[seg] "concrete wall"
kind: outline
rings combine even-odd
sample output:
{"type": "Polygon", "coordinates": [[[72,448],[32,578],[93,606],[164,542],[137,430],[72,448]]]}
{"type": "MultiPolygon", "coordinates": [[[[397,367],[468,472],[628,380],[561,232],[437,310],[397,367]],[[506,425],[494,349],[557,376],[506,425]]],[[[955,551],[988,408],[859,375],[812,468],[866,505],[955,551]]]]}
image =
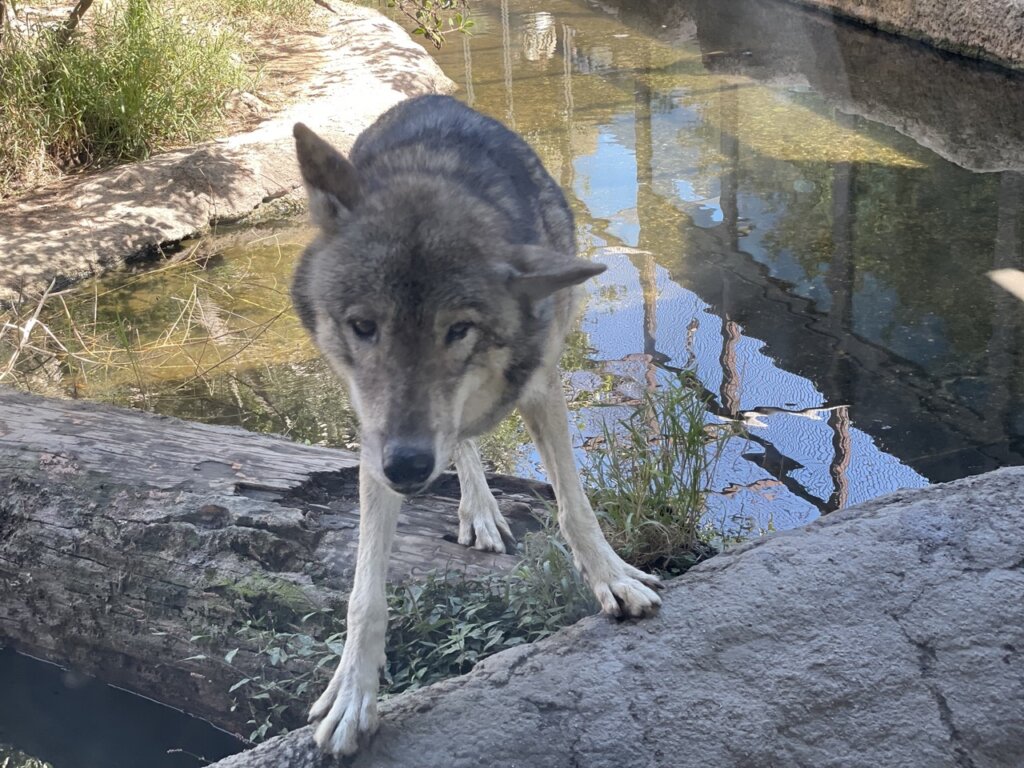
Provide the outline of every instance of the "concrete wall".
{"type": "Polygon", "coordinates": [[[801,4],[831,12],[888,31],[927,42],[937,47],[968,56],[990,61],[1019,70],[1024,70],[1024,0],[793,0],[801,4]]]}

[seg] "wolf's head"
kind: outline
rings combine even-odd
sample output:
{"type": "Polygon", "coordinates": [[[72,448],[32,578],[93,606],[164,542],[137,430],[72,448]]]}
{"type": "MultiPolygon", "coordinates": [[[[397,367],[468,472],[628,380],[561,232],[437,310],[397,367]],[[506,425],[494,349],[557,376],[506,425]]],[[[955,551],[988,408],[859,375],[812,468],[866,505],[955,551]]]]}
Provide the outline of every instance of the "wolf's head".
{"type": "Polygon", "coordinates": [[[297,268],[292,293],[298,315],[337,374],[345,381],[361,426],[361,456],[368,469],[399,493],[420,492],[447,466],[458,441],[492,428],[512,407],[533,372],[552,355],[551,333],[558,292],[582,282],[605,268],[538,245],[513,244],[500,235],[507,230],[507,218],[490,201],[434,174],[392,173],[384,182],[361,178],[352,164],[304,125],[295,126],[298,159],[319,236],[306,250],[297,268]]]}

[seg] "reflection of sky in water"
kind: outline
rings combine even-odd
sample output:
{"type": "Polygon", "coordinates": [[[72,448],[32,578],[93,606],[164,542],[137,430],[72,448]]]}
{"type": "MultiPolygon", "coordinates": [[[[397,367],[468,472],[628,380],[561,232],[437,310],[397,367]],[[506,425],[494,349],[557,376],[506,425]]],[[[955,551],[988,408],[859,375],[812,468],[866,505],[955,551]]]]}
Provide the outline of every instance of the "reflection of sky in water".
{"type": "MultiPolygon", "coordinates": [[[[616,255],[600,257],[610,268],[596,279],[584,327],[599,360],[616,360],[643,350],[644,309],[638,271],[626,256],[616,255]]],[[[695,318],[699,325],[693,335],[692,349],[698,377],[709,391],[720,392],[723,375],[719,360],[722,348],[722,322],[698,296],[674,283],[660,266],[657,270],[657,350],[669,356],[673,365],[683,365],[691,352],[686,348],[687,327],[695,318]]],[[[790,473],[809,493],[825,501],[832,494],[834,484],[828,468],[833,459],[832,432],[824,414],[813,417],[784,413],[758,415],[759,426],[748,427],[753,435],[767,440],[783,454],[805,466],[790,473]]],[[[809,380],[779,368],[763,351],[761,341],[742,336],[736,348],[741,410],[772,406],[798,410],[825,405],[823,396],[809,380]]],[[[899,488],[924,486],[928,481],[896,458],[880,450],[869,435],[852,426],[850,467],[846,470],[850,485],[849,503],[856,503],[899,488]]],[[[741,493],[729,500],[715,499],[712,510],[719,516],[752,516],[763,527],[791,528],[817,516],[815,506],[777,486],[771,486],[766,500],[761,493],[741,493]]],[[[743,458],[741,454],[761,452],[757,445],[738,438],[732,440],[718,468],[715,489],[720,490],[729,483],[748,484],[771,477],[767,472],[743,458]]]]}
{"type": "MultiPolygon", "coordinates": [[[[633,248],[639,243],[640,226],[637,219],[636,162],[632,145],[632,115],[599,128],[595,151],[574,158],[574,191],[592,217],[608,221],[606,231],[633,248]]],[[[716,394],[723,391],[723,322],[698,296],[676,284],[662,267],[656,267],[656,351],[669,356],[672,365],[685,366],[691,360],[704,387],[716,394]]],[[[638,269],[628,256],[601,249],[603,243],[595,237],[588,245],[609,269],[589,285],[591,298],[583,325],[598,360],[617,360],[644,351],[644,300],[638,269]]],[[[837,460],[833,442],[836,430],[827,412],[810,414],[780,413],[761,414],[747,426],[752,437],[765,441],[794,463],[787,475],[809,495],[824,504],[837,488],[829,467],[837,460]]],[[[739,410],[774,407],[792,411],[826,406],[825,398],[810,380],[780,368],[765,352],[763,342],[741,334],[733,346],[739,410]]],[[[711,518],[736,527],[742,519],[757,529],[794,527],[818,516],[814,501],[799,497],[780,484],[770,482],[767,486],[712,499],[711,518]]],[[[827,303],[830,297],[821,275],[810,278],[793,254],[783,250],[772,253],[761,242],[776,226],[778,216],[773,207],[752,193],[737,196],[741,221],[749,224],[739,247],[767,267],[771,276],[791,283],[798,294],[827,303]]],[[[923,486],[927,479],[880,448],[872,438],[854,425],[849,428],[848,463],[843,469],[848,483],[847,505],[901,488],[923,486]]],[[[763,452],[758,443],[736,437],[730,440],[718,465],[714,488],[720,491],[730,484],[745,486],[772,479],[772,474],[744,456],[763,452]]],[[[669,178],[678,205],[699,226],[715,227],[724,220],[716,189],[697,191],[686,178],[669,178]]],[[[682,121],[677,111],[652,116],[652,136],[675,136],[682,121]],[[663,130],[664,117],[672,130],[663,130]]],[[[579,414],[577,441],[597,433],[601,415],[579,414]]],[[[673,169],[696,164],[685,146],[674,144],[673,169]]],[[[635,254],[637,265],[646,256],[635,254]]]]}
{"type": "Polygon", "coordinates": [[[586,203],[591,216],[609,221],[608,232],[631,246],[636,246],[639,234],[639,224],[636,218],[636,188],[632,180],[626,186],[622,182],[624,177],[632,179],[635,175],[635,162],[632,150],[623,145],[612,132],[601,130],[598,136],[598,151],[592,155],[577,157],[574,162],[576,182],[574,188],[575,196],[586,203]]]}

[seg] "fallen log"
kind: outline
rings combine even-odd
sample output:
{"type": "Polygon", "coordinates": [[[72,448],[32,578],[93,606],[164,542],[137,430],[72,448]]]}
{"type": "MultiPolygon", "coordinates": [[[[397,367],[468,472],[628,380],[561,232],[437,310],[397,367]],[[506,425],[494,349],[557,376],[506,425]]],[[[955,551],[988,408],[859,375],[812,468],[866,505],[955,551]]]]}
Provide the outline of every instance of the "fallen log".
{"type": "MultiPolygon", "coordinates": [[[[77,401],[60,401],[0,389],[0,642],[207,718],[219,726],[246,734],[246,711],[231,712],[230,686],[259,667],[259,647],[232,631],[251,614],[270,614],[283,623],[297,622],[304,613],[340,606],[350,585],[357,539],[357,457],[349,452],[302,445],[233,428],[188,423],[170,418],[77,401]]],[[[508,569],[517,558],[474,551],[456,544],[458,482],[445,475],[430,493],[406,504],[399,522],[389,578],[399,581],[435,569],[480,574],[508,569]]],[[[534,526],[533,510],[544,509],[537,497],[551,495],[546,485],[493,476],[492,486],[517,535],[534,526]]]]}
{"type": "MultiPolygon", "coordinates": [[[[1016,768],[1024,764],[1024,474],[1024,468],[1013,468],[921,490],[902,492],[839,512],[804,527],[757,540],[707,561],[669,584],[660,616],[633,624],[590,618],[532,646],[513,649],[485,659],[471,673],[395,698],[384,705],[381,730],[368,749],[346,766],[490,768],[754,766],[902,766],[1016,768]]],[[[308,727],[216,763],[214,768],[308,768],[336,764],[317,753],[308,727]]]]}

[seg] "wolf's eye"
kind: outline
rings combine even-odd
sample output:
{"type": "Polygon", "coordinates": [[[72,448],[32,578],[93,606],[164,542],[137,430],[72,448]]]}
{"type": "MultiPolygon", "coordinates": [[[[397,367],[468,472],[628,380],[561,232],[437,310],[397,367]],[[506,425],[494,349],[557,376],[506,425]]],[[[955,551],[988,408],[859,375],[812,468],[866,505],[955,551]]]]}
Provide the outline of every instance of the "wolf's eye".
{"type": "Polygon", "coordinates": [[[359,339],[368,341],[373,339],[377,331],[377,326],[375,322],[371,320],[359,319],[351,319],[349,324],[355,334],[359,339]]]}
{"type": "Polygon", "coordinates": [[[458,322],[449,327],[446,337],[446,344],[451,344],[465,338],[469,331],[473,327],[473,323],[469,322],[458,322]]]}

